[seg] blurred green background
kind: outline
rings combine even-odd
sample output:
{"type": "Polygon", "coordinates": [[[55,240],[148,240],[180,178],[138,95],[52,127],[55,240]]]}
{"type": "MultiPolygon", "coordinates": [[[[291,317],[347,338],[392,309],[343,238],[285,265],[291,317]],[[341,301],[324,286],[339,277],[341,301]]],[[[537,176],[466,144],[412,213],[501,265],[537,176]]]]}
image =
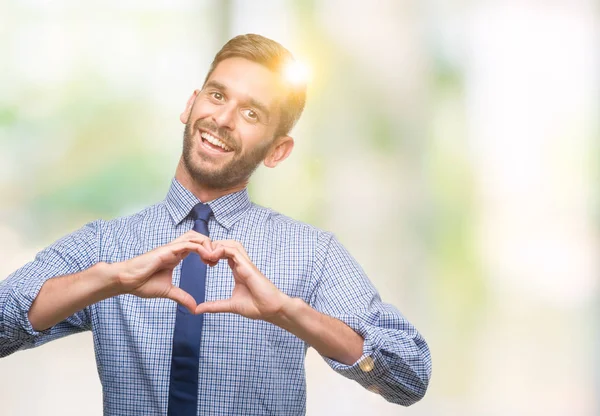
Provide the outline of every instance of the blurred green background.
{"type": "MultiPolygon", "coordinates": [[[[308,415],[600,415],[598,309],[598,176],[600,72],[600,12],[592,0],[542,2],[489,0],[484,2],[425,0],[352,1],[94,0],[82,1],[2,0],[0,10],[0,280],[54,240],[93,219],[126,215],[164,198],[181,151],[183,126],[178,117],[193,89],[200,87],[214,54],[232,35],[256,32],[281,42],[312,69],[306,110],[293,134],[297,143],[291,157],[275,171],[259,168],[249,188],[255,202],[335,233],[361,263],[386,301],[395,304],[424,335],[433,353],[433,376],[427,398],[410,409],[399,408],[332,372],[312,350],[307,357],[308,415]]],[[[101,415],[101,389],[96,373],[90,334],[81,334],[0,360],[2,415],[101,415]]]]}

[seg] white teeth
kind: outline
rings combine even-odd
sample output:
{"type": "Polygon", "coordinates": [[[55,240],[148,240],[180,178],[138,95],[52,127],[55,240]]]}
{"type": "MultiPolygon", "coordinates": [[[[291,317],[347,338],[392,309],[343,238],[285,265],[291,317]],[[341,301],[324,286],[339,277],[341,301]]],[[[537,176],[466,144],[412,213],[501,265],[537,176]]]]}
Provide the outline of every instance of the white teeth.
{"type": "Polygon", "coordinates": [[[231,151],[231,149],[221,141],[207,132],[201,132],[201,137],[210,143],[221,148],[226,151],[231,151]]]}

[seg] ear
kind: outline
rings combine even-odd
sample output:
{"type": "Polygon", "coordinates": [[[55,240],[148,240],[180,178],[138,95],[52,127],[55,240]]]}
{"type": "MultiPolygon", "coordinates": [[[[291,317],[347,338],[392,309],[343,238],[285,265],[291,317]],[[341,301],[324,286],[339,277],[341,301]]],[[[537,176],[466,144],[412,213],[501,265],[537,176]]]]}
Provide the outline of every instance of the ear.
{"type": "Polygon", "coordinates": [[[190,97],[187,102],[185,110],[181,113],[180,118],[180,119],[183,124],[187,124],[188,120],[189,120],[192,108],[196,98],[200,91],[200,90],[196,89],[190,97]]]}
{"type": "Polygon", "coordinates": [[[275,141],[272,148],[263,162],[266,167],[273,168],[277,166],[277,165],[288,157],[293,149],[294,145],[294,139],[289,136],[279,136],[275,141]]]}

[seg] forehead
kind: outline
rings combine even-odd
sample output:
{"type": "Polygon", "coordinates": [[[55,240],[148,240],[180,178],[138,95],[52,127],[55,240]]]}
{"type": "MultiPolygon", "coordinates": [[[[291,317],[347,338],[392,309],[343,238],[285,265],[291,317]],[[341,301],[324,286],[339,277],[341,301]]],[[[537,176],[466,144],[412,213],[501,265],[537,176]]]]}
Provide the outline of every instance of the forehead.
{"type": "Polygon", "coordinates": [[[225,86],[230,97],[246,101],[252,99],[259,101],[272,109],[275,106],[281,101],[282,95],[281,81],[279,76],[264,66],[243,58],[233,57],[235,58],[228,58],[220,62],[211,74],[207,81],[215,81],[225,86]]]}

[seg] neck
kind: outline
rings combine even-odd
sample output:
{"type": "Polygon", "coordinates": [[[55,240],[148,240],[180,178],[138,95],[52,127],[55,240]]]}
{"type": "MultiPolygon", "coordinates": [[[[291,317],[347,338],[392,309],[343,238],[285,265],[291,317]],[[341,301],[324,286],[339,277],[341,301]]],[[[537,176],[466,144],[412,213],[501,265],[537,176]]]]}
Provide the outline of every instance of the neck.
{"type": "Polygon", "coordinates": [[[182,185],[196,196],[201,202],[205,203],[226,195],[237,192],[243,189],[247,186],[248,182],[246,181],[230,188],[222,189],[217,189],[208,187],[201,183],[198,183],[190,174],[183,161],[183,157],[181,157],[177,166],[175,177],[182,185]]]}

